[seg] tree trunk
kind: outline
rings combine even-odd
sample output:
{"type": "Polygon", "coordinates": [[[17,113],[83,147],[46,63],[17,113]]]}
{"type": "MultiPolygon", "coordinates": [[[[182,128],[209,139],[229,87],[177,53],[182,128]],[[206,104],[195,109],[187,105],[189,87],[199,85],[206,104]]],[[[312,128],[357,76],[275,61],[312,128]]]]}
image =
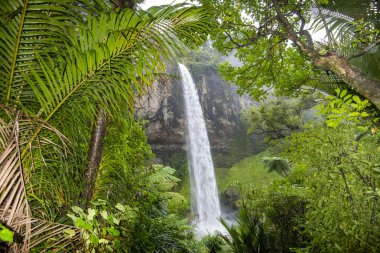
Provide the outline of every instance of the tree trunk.
{"type": "Polygon", "coordinates": [[[83,194],[84,202],[85,200],[84,206],[87,207],[88,203],[92,199],[94,192],[95,184],[98,172],[99,166],[101,161],[103,148],[103,141],[106,133],[107,117],[105,112],[100,108],[96,117],[96,121],[93,126],[92,134],[90,144],[89,146],[88,159],[85,177],[85,185],[83,194]]]}
{"type": "MultiPolygon", "coordinates": [[[[322,56],[318,51],[314,49],[312,43],[306,43],[300,38],[298,33],[293,29],[292,25],[284,14],[281,9],[279,0],[272,0],[277,15],[277,19],[284,28],[285,29],[289,39],[294,42],[301,51],[312,59],[315,66],[322,69],[331,71],[334,73],[357,92],[371,102],[380,112],[380,82],[372,79],[360,70],[352,65],[345,59],[334,52],[329,52],[322,56]]],[[[311,37],[307,30],[299,32],[306,36],[306,38],[311,37]]]]}
{"type": "MultiPolygon", "coordinates": [[[[102,109],[98,108],[98,113],[96,116],[96,121],[93,126],[92,134],[90,144],[89,146],[88,159],[85,177],[85,185],[83,193],[84,204],[85,209],[91,200],[93,196],[95,188],[95,185],[102,156],[103,146],[103,141],[106,135],[107,119],[106,113],[102,109]]],[[[113,8],[119,8],[123,9],[128,7],[128,8],[132,9],[135,7],[136,1],[134,0],[116,0],[113,4],[113,8]]]]}
{"type": "Polygon", "coordinates": [[[335,54],[336,53],[331,53],[324,56],[314,59],[314,64],[321,69],[330,70],[333,72],[360,94],[366,98],[380,110],[380,82],[377,81],[370,78],[357,68],[348,63],[346,59],[335,54]]]}

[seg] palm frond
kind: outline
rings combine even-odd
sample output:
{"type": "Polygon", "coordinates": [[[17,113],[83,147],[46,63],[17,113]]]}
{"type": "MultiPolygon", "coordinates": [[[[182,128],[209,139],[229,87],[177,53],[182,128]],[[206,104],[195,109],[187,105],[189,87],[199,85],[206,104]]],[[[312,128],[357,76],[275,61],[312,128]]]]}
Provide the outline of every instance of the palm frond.
{"type": "Polygon", "coordinates": [[[0,79],[1,101],[8,105],[10,103],[14,105],[18,103],[17,98],[23,93],[26,86],[24,77],[28,72],[28,65],[35,61],[35,52],[51,52],[53,47],[59,48],[63,41],[66,41],[65,33],[65,29],[78,23],[83,22],[87,13],[93,13],[102,10],[100,1],[83,1],[79,4],[72,0],[46,0],[42,1],[30,0],[17,0],[15,1],[2,1],[0,15],[0,56],[2,60],[0,64],[0,79]]]}
{"type": "Polygon", "coordinates": [[[31,76],[26,77],[28,85],[32,88],[40,106],[37,116],[43,116],[47,123],[59,111],[70,102],[85,97],[92,99],[93,104],[98,103],[106,105],[104,107],[116,110],[118,105],[115,101],[124,101],[124,105],[131,109],[133,105],[133,97],[144,91],[143,87],[152,83],[156,73],[165,70],[164,59],[170,59],[177,56],[190,45],[200,45],[205,39],[205,28],[199,25],[207,22],[208,16],[205,9],[193,6],[189,7],[177,8],[167,6],[160,8],[154,8],[148,12],[143,11],[137,13],[129,9],[117,12],[105,13],[99,16],[89,17],[87,27],[80,26],[69,30],[70,43],[65,46],[66,56],[58,56],[53,60],[48,54],[36,54],[39,70],[30,65],[31,76]],[[191,39],[194,43],[186,44],[191,39]]]}
{"type": "Polygon", "coordinates": [[[313,9],[314,14],[313,17],[313,21],[311,25],[315,32],[326,29],[330,31],[334,37],[335,40],[342,40],[346,36],[353,37],[355,33],[355,27],[353,22],[363,18],[373,23],[378,27],[379,25],[379,20],[380,12],[379,5],[376,0],[363,0],[353,1],[337,0],[335,1],[331,1],[327,4],[320,6],[314,6],[313,9]]]}
{"type": "Polygon", "coordinates": [[[340,13],[340,15],[344,15],[353,19],[357,20],[361,18],[365,18],[373,22],[379,22],[378,16],[380,12],[378,1],[374,0],[361,0],[351,1],[339,0],[331,1],[323,7],[332,11],[336,11],[340,13]]]}
{"type": "Polygon", "coordinates": [[[338,41],[347,36],[352,37],[355,32],[355,27],[353,24],[354,19],[347,15],[339,12],[334,9],[331,9],[319,7],[314,7],[315,14],[312,22],[310,26],[313,27],[313,32],[317,33],[318,32],[324,30],[330,33],[325,35],[332,36],[333,41],[338,41]]]}
{"type": "Polygon", "coordinates": [[[2,139],[1,143],[6,145],[1,147],[0,166],[0,217],[1,221],[11,227],[16,233],[25,235],[23,245],[13,245],[13,250],[16,252],[20,251],[27,252],[29,249],[29,241],[31,230],[30,226],[19,223],[21,220],[30,218],[31,212],[27,199],[25,185],[24,172],[22,167],[19,146],[19,129],[18,116],[14,123],[10,125],[2,121],[1,120],[2,137],[7,139],[2,139]]]}
{"type": "Polygon", "coordinates": [[[220,221],[221,223],[226,229],[228,233],[228,235],[221,235],[222,237],[225,241],[231,248],[235,253],[240,252],[244,252],[245,246],[242,240],[239,230],[238,226],[234,225],[229,225],[226,220],[222,219],[220,221]]]}
{"type": "MultiPolygon", "coordinates": [[[[129,110],[133,107],[133,97],[144,92],[146,85],[150,85],[157,75],[165,69],[164,60],[176,57],[185,51],[189,47],[201,45],[205,39],[206,23],[208,19],[207,11],[203,8],[184,5],[168,6],[142,11],[122,10],[108,11],[108,5],[102,0],[84,0],[80,1],[68,0],[5,0],[0,9],[0,55],[2,59],[0,66],[0,106],[10,111],[8,116],[23,110],[22,118],[20,112],[16,118],[10,116],[8,121],[0,119],[0,218],[25,239],[22,244],[12,244],[13,252],[26,252],[31,248],[45,247],[52,250],[58,250],[58,245],[65,246],[76,240],[76,230],[69,240],[65,236],[67,226],[33,218],[31,212],[50,219],[52,215],[45,215],[39,206],[44,207],[44,200],[53,197],[44,195],[41,185],[49,185],[51,179],[43,174],[49,168],[49,174],[58,177],[62,174],[50,172],[61,169],[60,164],[66,155],[65,138],[54,126],[61,126],[65,123],[63,119],[68,118],[69,112],[85,110],[92,115],[95,111],[91,105],[98,103],[111,111],[121,111],[122,101],[129,110]],[[27,199],[27,194],[33,202],[41,201],[41,205],[33,205],[32,212],[27,199]],[[87,102],[90,106],[79,106],[87,102]],[[46,150],[46,143],[51,148],[46,150]]],[[[55,188],[51,194],[59,194],[59,186],[55,188]]]]}
{"type": "Polygon", "coordinates": [[[335,89],[348,90],[352,90],[350,86],[343,82],[336,74],[332,73],[328,73],[320,74],[319,76],[319,80],[315,85],[313,88],[330,95],[335,95],[336,93],[335,89]]]}
{"type": "Polygon", "coordinates": [[[42,71],[33,71],[33,79],[28,81],[37,97],[41,106],[40,115],[44,115],[47,122],[60,107],[82,92],[89,93],[98,101],[104,101],[113,106],[117,93],[124,97],[126,102],[132,107],[131,98],[135,93],[141,93],[143,85],[150,84],[155,77],[153,73],[164,70],[164,63],[160,57],[171,58],[176,56],[187,47],[182,40],[196,35],[195,30],[198,26],[198,22],[205,18],[205,13],[191,7],[178,10],[170,6],[163,8],[153,8],[152,12],[139,14],[129,9],[119,12],[105,13],[98,17],[88,17],[88,27],[81,27],[78,32],[71,30],[71,40],[67,50],[69,57],[59,57],[58,64],[46,55],[37,57],[42,71]]]}
{"type": "Polygon", "coordinates": [[[235,253],[246,252],[253,252],[251,253],[260,252],[267,252],[269,249],[268,237],[265,230],[265,217],[262,216],[255,213],[247,213],[246,207],[243,206],[240,212],[239,218],[236,225],[229,225],[225,220],[221,219],[221,224],[225,227],[229,234],[230,235],[222,235],[222,237],[235,253]]]}
{"type": "MultiPolygon", "coordinates": [[[[376,42],[377,38],[372,38],[375,43],[368,45],[369,42],[357,43],[362,40],[360,33],[357,29],[355,22],[361,20],[369,23],[378,29],[380,25],[380,11],[378,1],[372,0],[346,1],[340,0],[330,1],[328,4],[314,7],[313,21],[311,25],[316,33],[322,30],[326,31],[329,42],[327,46],[332,50],[347,58],[354,66],[358,68],[372,78],[376,79],[380,79],[379,55],[380,51],[379,47],[376,42]],[[351,45],[355,42],[358,46],[354,47],[351,45]]],[[[334,94],[334,90],[328,86],[339,88],[350,89],[343,81],[338,78],[332,73],[327,73],[325,76],[322,72],[320,83],[318,85],[322,91],[328,92],[330,94],[334,94]]],[[[321,43],[326,44],[323,40],[321,43]]]]}
{"type": "Polygon", "coordinates": [[[377,45],[377,46],[367,52],[361,56],[350,59],[350,62],[355,66],[359,68],[365,73],[371,77],[375,79],[380,80],[380,45],[377,45]]]}
{"type": "Polygon", "coordinates": [[[58,250],[62,250],[66,252],[70,251],[70,249],[77,249],[80,242],[80,238],[78,229],[76,227],[47,221],[33,218],[31,219],[26,219],[20,222],[20,224],[28,226],[31,228],[30,235],[30,249],[40,249],[40,252],[54,252],[58,250]]]}

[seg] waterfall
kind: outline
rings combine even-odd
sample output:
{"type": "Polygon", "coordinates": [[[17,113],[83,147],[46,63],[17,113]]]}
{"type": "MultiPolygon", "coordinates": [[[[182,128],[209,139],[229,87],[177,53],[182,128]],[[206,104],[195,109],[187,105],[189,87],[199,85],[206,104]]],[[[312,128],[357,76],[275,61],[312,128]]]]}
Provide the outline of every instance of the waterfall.
{"type": "Polygon", "coordinates": [[[217,187],[214,170],[206,127],[201,107],[195,85],[187,68],[183,64],[179,64],[180,73],[182,78],[182,83],[185,105],[185,112],[187,128],[187,151],[189,164],[191,188],[192,208],[192,213],[198,219],[195,223],[198,236],[200,237],[216,231],[224,231],[223,227],[218,220],[221,216],[221,212],[218,195],[217,187]]]}

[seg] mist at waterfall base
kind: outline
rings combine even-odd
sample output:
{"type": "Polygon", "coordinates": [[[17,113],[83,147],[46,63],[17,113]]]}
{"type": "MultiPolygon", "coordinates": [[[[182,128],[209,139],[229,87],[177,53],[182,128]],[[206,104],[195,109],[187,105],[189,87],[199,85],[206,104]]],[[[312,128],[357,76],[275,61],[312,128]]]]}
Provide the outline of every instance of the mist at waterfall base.
{"type": "Polygon", "coordinates": [[[193,223],[195,227],[197,235],[200,238],[208,234],[212,234],[218,231],[224,234],[228,233],[218,219],[221,219],[221,210],[219,200],[214,168],[211,155],[210,146],[202,110],[196,88],[190,73],[184,65],[179,63],[179,68],[182,79],[182,83],[185,107],[185,111],[187,130],[187,152],[189,164],[191,193],[191,201],[192,213],[196,218],[193,223]]]}

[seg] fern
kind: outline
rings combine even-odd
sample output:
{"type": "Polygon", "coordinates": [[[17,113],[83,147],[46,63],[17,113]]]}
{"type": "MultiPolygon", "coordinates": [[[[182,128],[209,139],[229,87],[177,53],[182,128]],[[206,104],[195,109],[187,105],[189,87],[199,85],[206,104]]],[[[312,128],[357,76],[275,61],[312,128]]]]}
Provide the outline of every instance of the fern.
{"type": "MultiPolygon", "coordinates": [[[[164,72],[164,60],[176,57],[190,48],[200,46],[206,38],[207,24],[209,16],[204,8],[184,4],[180,5],[155,7],[146,11],[118,10],[112,11],[106,0],[85,0],[81,1],[69,0],[6,0],[1,2],[0,19],[0,91],[1,116],[0,141],[0,219],[15,231],[23,235],[25,239],[23,245],[13,244],[13,252],[26,252],[32,247],[37,247],[56,236],[57,244],[66,245],[59,237],[64,230],[59,224],[43,221],[34,223],[34,215],[51,220],[57,217],[48,205],[56,205],[54,199],[64,207],[70,198],[76,197],[65,190],[65,186],[74,186],[79,182],[70,179],[72,174],[79,176],[69,169],[70,162],[77,162],[75,155],[70,154],[74,146],[82,143],[73,143],[77,134],[86,136],[87,133],[80,133],[72,126],[72,132],[65,131],[66,137],[60,133],[65,130],[65,125],[85,124],[82,120],[94,114],[97,103],[109,108],[108,113],[132,109],[134,95],[144,93],[144,87],[151,84],[159,72],[164,72]],[[33,208],[29,206],[27,196],[32,200],[33,208]],[[64,168],[70,172],[53,172],[64,168]]],[[[174,182],[172,178],[164,188],[168,188],[174,182]]]]}
{"type": "Polygon", "coordinates": [[[290,170],[290,168],[289,161],[285,159],[278,157],[262,157],[262,160],[265,164],[269,171],[270,172],[274,171],[281,175],[283,175],[287,176],[290,170]]]}

